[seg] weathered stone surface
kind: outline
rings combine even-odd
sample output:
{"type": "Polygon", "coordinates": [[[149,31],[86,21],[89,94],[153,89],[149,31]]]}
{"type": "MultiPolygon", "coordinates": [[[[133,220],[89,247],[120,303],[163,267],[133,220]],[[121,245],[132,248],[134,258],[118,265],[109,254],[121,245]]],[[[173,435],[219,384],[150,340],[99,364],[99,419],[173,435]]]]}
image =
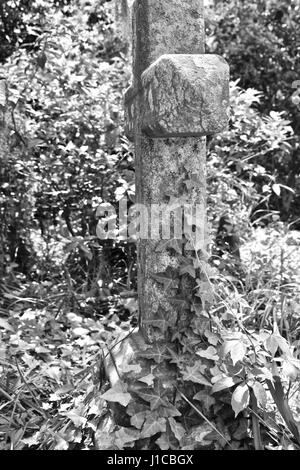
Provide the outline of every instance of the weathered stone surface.
{"type": "Polygon", "coordinates": [[[147,68],[157,59],[164,54],[204,54],[204,25],[203,4],[203,0],[135,0],[133,7],[133,55],[134,85],[137,85],[143,71],[147,68]]]}
{"type": "MultiPolygon", "coordinates": [[[[213,55],[204,55],[204,21],[202,0],[135,0],[133,10],[133,84],[126,93],[125,98],[127,129],[127,135],[134,140],[136,159],[136,202],[146,207],[150,213],[152,204],[168,204],[170,198],[180,199],[184,195],[187,204],[193,208],[200,204],[205,209],[206,187],[206,175],[205,171],[206,155],[206,135],[223,130],[227,123],[228,90],[229,74],[228,67],[224,60],[213,55]]],[[[141,239],[138,243],[138,293],[140,316],[140,327],[148,342],[168,341],[168,331],[186,325],[186,310],[177,310],[171,300],[176,296],[180,296],[188,301],[192,298],[193,286],[183,280],[180,285],[166,289],[164,285],[156,280],[156,275],[170,269],[176,271],[181,263],[181,253],[166,249],[158,249],[159,241],[152,239],[145,240],[141,239]]],[[[199,223],[201,227],[205,226],[205,211],[199,223]]]]}
{"type": "MultiPolygon", "coordinates": [[[[205,137],[189,137],[188,125],[193,125],[194,117],[185,122],[176,123],[174,112],[180,119],[180,108],[192,102],[192,95],[198,100],[203,81],[198,75],[197,57],[204,53],[204,21],[202,0],[136,0],[133,6],[133,85],[126,93],[125,98],[127,117],[128,135],[134,139],[136,158],[136,202],[147,207],[150,213],[152,204],[169,203],[170,197],[180,198],[186,187],[185,182],[197,176],[199,182],[188,191],[186,203],[193,207],[199,204],[205,205],[205,172],[206,150],[205,137]],[[158,114],[155,108],[152,113],[146,91],[155,84],[155,106],[160,106],[160,100],[163,95],[164,105],[173,117],[171,124],[176,129],[166,131],[167,125],[161,126],[163,133],[157,126],[150,132],[144,124],[146,120],[152,124],[158,114]],[[184,64],[177,58],[176,53],[182,56],[184,64]],[[184,59],[187,55],[195,55],[190,59],[184,59]],[[184,134],[179,133],[181,127],[185,129],[184,134]],[[188,85],[189,78],[195,81],[188,85]]],[[[140,327],[148,342],[166,341],[170,330],[185,321],[185,314],[179,315],[171,300],[174,295],[181,295],[188,299],[192,293],[192,286],[182,284],[180,289],[166,289],[152,276],[169,268],[177,270],[180,263],[180,254],[157,249],[158,240],[139,240],[137,248],[138,254],[137,266],[138,274],[138,295],[140,315],[140,327]]],[[[197,114],[198,123],[205,123],[205,118],[197,114]]],[[[204,226],[205,222],[204,217],[199,223],[204,226]]],[[[207,128],[212,124],[204,124],[207,128]]],[[[206,78],[212,72],[207,72],[206,78]]],[[[216,79],[212,77],[211,84],[216,79]]]]}
{"type": "Polygon", "coordinates": [[[136,133],[140,132],[140,125],[142,102],[142,96],[140,92],[142,88],[142,73],[161,56],[165,54],[204,54],[204,30],[203,0],[135,0],[132,7],[133,57],[133,85],[127,91],[125,95],[125,117],[126,123],[125,132],[128,138],[133,140],[136,133]],[[138,124],[138,128],[134,129],[134,121],[138,124]]]}
{"type": "MultiPolygon", "coordinates": [[[[189,191],[187,197],[187,203],[194,208],[198,204],[205,207],[206,191],[206,138],[185,138],[153,139],[142,134],[139,147],[142,157],[136,160],[136,169],[138,181],[137,190],[137,200],[148,207],[152,204],[161,203],[168,203],[170,196],[175,198],[179,197],[185,185],[184,181],[196,177],[198,181],[189,191]]],[[[159,242],[155,240],[138,240],[138,293],[139,309],[141,313],[141,325],[151,343],[162,339],[163,333],[155,327],[155,322],[162,319],[171,327],[180,326],[184,318],[179,318],[178,313],[172,302],[172,296],[183,295],[187,301],[193,290],[188,286],[182,287],[181,291],[177,289],[167,291],[162,284],[157,283],[151,274],[164,272],[168,267],[179,268],[181,256],[177,253],[170,254],[170,250],[157,251],[159,242]]],[[[205,221],[204,217],[200,223],[204,225],[205,221]]]]}
{"type": "MultiPolygon", "coordinates": [[[[175,55],[163,55],[152,64],[142,75],[142,99],[141,103],[142,109],[140,115],[142,132],[154,138],[163,137],[174,137],[203,136],[222,131],[226,128],[228,120],[229,94],[229,68],[225,60],[215,55],[187,55],[177,54],[175,55]]],[[[132,135],[135,117],[135,106],[128,92],[128,136],[132,135]]]]}

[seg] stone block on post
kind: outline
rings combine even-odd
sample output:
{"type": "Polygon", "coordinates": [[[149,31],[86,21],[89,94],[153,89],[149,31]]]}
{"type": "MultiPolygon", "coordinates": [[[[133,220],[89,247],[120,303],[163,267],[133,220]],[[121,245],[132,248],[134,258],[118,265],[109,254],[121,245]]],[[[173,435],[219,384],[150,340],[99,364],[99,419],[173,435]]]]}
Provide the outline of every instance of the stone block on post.
{"type": "Polygon", "coordinates": [[[200,137],[220,132],[226,128],[228,122],[229,82],[229,67],[225,60],[216,55],[184,54],[165,54],[159,58],[142,73],[141,80],[142,89],[136,91],[131,88],[125,96],[125,104],[127,108],[127,133],[129,138],[133,138],[136,105],[135,101],[139,95],[140,110],[139,111],[141,131],[150,137],[155,138],[186,137],[200,137]]]}

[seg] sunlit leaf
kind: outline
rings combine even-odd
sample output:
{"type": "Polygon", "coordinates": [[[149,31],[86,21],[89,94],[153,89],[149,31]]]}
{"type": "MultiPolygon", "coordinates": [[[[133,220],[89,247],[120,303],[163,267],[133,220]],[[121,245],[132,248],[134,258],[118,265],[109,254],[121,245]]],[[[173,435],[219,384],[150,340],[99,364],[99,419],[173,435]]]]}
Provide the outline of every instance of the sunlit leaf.
{"type": "Polygon", "coordinates": [[[122,428],[115,432],[115,443],[119,449],[123,449],[125,447],[133,447],[135,441],[140,438],[140,431],[136,429],[132,428],[122,427],[122,428]]]}
{"type": "Polygon", "coordinates": [[[186,432],[183,426],[174,419],[175,418],[170,417],[168,419],[171,429],[174,434],[175,438],[180,442],[182,438],[185,434],[186,432]]]}
{"type": "Polygon", "coordinates": [[[212,390],[212,393],[215,393],[220,391],[231,387],[237,383],[238,381],[239,380],[231,377],[222,377],[221,379],[214,383],[212,390]]]}
{"type": "Polygon", "coordinates": [[[139,378],[138,380],[145,383],[150,386],[152,386],[154,382],[155,376],[152,374],[147,374],[149,375],[139,378]]]}
{"type": "Polygon", "coordinates": [[[262,407],[263,408],[265,408],[267,403],[267,395],[266,391],[264,387],[260,382],[256,381],[253,387],[252,386],[254,394],[257,400],[258,405],[262,407]]]}
{"type": "Polygon", "coordinates": [[[131,425],[138,429],[140,429],[142,428],[146,418],[149,414],[149,412],[147,411],[142,411],[132,416],[130,420],[131,425]]]}
{"type": "Polygon", "coordinates": [[[79,337],[84,336],[90,333],[90,331],[88,329],[80,327],[77,327],[73,329],[72,332],[74,336],[79,337]]]}
{"type": "Polygon", "coordinates": [[[225,341],[223,346],[225,356],[229,351],[233,364],[234,365],[239,361],[243,360],[247,351],[247,347],[244,343],[242,339],[234,340],[236,339],[230,339],[225,341]]]}
{"type": "Polygon", "coordinates": [[[57,433],[55,437],[56,443],[54,447],[54,450],[68,450],[69,448],[69,443],[58,434],[57,433]]]}
{"type": "Polygon", "coordinates": [[[273,186],[272,184],[272,189],[275,194],[279,197],[280,197],[281,193],[281,186],[278,184],[274,184],[273,186]]]}
{"type": "Polygon", "coordinates": [[[233,411],[235,412],[235,417],[243,410],[248,406],[250,397],[249,389],[246,383],[242,385],[238,385],[234,391],[232,395],[231,403],[233,411]]]}
{"type": "Polygon", "coordinates": [[[150,437],[158,433],[159,432],[165,432],[166,430],[166,419],[164,418],[159,418],[156,416],[150,415],[146,420],[141,431],[141,438],[145,438],[150,437]]]}
{"type": "Polygon", "coordinates": [[[200,384],[209,386],[213,386],[211,384],[204,376],[200,371],[201,367],[197,362],[194,366],[187,366],[185,371],[183,372],[182,377],[184,381],[189,381],[200,384]]]}
{"type": "Polygon", "coordinates": [[[161,390],[158,388],[154,389],[156,390],[150,389],[144,389],[140,391],[137,391],[137,394],[144,400],[149,403],[150,403],[150,406],[151,410],[155,410],[162,406],[168,407],[168,401],[163,398],[163,394],[161,390]]]}
{"type": "Polygon", "coordinates": [[[210,346],[205,350],[200,350],[199,352],[198,350],[196,354],[201,357],[212,360],[217,360],[218,358],[217,350],[212,346],[210,346]]]}
{"type": "Polygon", "coordinates": [[[101,398],[110,402],[115,402],[119,403],[123,406],[126,407],[132,399],[132,396],[126,391],[127,389],[125,385],[121,384],[121,382],[117,382],[115,385],[103,394],[102,393],[101,398]]]}
{"type": "Polygon", "coordinates": [[[156,443],[162,451],[163,450],[176,449],[178,444],[176,439],[174,437],[169,427],[168,427],[166,432],[162,433],[160,437],[156,441],[156,443]]]}

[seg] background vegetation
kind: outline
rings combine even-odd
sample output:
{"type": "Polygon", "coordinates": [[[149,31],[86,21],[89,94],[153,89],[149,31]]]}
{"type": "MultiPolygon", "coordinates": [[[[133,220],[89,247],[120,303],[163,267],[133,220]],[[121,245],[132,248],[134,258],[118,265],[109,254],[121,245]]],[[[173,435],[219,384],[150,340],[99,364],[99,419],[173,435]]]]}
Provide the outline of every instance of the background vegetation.
{"type": "MultiPolygon", "coordinates": [[[[119,430],[112,438],[102,425],[107,417],[107,404],[98,391],[105,379],[101,349],[124,331],[129,331],[136,323],[137,312],[136,297],[135,244],[121,239],[102,241],[96,237],[97,207],[104,202],[115,204],[125,195],[134,203],[134,163],[132,147],[124,136],[123,94],[130,81],[130,62],[127,52],[128,46],[115,23],[113,2],[105,0],[3,0],[0,6],[0,75],[6,79],[7,90],[1,80],[0,105],[6,125],[1,128],[0,213],[0,448],[82,449],[97,446],[119,448],[132,447],[137,439],[119,430]],[[9,106],[4,110],[5,95],[9,106]]],[[[206,10],[207,52],[222,54],[231,66],[231,115],[229,130],[208,140],[208,219],[211,227],[210,260],[210,314],[221,327],[220,340],[224,346],[227,337],[248,343],[249,333],[255,335],[257,359],[249,346],[233,352],[228,345],[222,361],[228,360],[228,376],[220,383],[220,369],[216,373],[216,393],[229,388],[235,414],[244,413],[246,418],[231,440],[233,448],[297,448],[299,368],[300,192],[300,132],[299,1],[254,0],[249,2],[215,0],[206,10]],[[229,216],[235,231],[239,231],[241,261],[216,243],[218,224],[224,212],[229,216]],[[244,389],[235,389],[237,373],[234,369],[238,363],[251,381],[261,427],[260,444],[254,429],[248,430],[249,397],[244,389]],[[274,363],[283,388],[270,394],[264,390],[274,363]]],[[[171,421],[172,447],[184,447],[182,430],[171,421]]],[[[198,401],[209,414],[214,403],[205,404],[199,394],[198,401]]],[[[211,430],[202,426],[200,435],[207,437],[211,430]]],[[[196,424],[185,419],[184,430],[196,424]]],[[[222,430],[220,449],[227,444],[222,430]]],[[[155,445],[166,449],[166,439],[155,445]]]]}

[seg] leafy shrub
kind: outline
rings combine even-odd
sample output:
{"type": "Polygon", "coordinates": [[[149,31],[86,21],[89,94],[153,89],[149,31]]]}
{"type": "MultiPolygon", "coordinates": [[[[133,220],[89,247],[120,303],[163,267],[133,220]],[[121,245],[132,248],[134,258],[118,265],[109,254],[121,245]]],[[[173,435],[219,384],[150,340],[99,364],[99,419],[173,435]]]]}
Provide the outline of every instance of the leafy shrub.
{"type": "MultiPolygon", "coordinates": [[[[129,70],[112,21],[112,9],[107,2],[100,2],[96,8],[83,1],[79,12],[74,3],[62,10],[53,5],[39,2],[44,8],[41,20],[43,27],[33,49],[18,48],[2,67],[2,74],[7,77],[10,112],[14,118],[9,134],[10,141],[19,149],[17,155],[9,155],[2,177],[3,188],[11,187],[9,193],[6,188],[3,194],[3,244],[9,246],[12,238],[9,232],[12,225],[17,236],[31,254],[31,261],[23,272],[27,275],[34,275],[37,280],[65,274],[52,262],[51,247],[56,244],[67,247],[66,269],[74,286],[90,298],[100,295],[97,282],[101,277],[108,295],[113,278],[119,278],[117,271],[111,272],[113,259],[117,265],[126,264],[128,269],[134,259],[134,246],[124,243],[119,246],[100,245],[95,233],[97,206],[103,201],[117,202],[119,193],[131,195],[134,184],[133,155],[126,139],[120,140],[123,122],[122,107],[122,94],[128,83],[129,70]],[[110,249],[115,251],[108,263],[110,249]],[[91,23],[91,13],[98,18],[91,23]],[[47,18],[49,28],[42,22],[47,18]],[[26,123],[21,130],[18,123],[26,123]],[[26,228],[26,234],[21,231],[21,227],[26,228]],[[18,210],[20,203],[24,209],[18,210]],[[42,237],[41,243],[36,241],[42,237]]],[[[15,261],[14,270],[22,270],[16,257],[10,255],[11,249],[6,253],[5,265],[10,266],[15,261]]],[[[127,284],[126,268],[120,280],[127,284]]],[[[34,8],[31,12],[32,18],[36,14],[34,8]]]]}
{"type": "Polygon", "coordinates": [[[296,88],[299,78],[299,60],[297,34],[299,27],[299,4],[297,0],[289,2],[269,0],[256,0],[252,2],[241,2],[237,0],[229,0],[223,3],[217,0],[214,7],[207,9],[208,51],[221,54],[228,60],[233,80],[240,80],[239,84],[244,90],[249,88],[258,90],[262,93],[260,101],[257,105],[258,109],[266,114],[274,111],[280,114],[291,123],[294,133],[286,144],[285,149],[278,150],[273,156],[269,154],[262,164],[266,171],[275,176],[279,183],[291,188],[294,192],[283,190],[278,199],[270,201],[270,207],[274,210],[279,210],[283,220],[296,222],[300,215],[299,191],[299,171],[300,167],[299,150],[299,111],[298,102],[295,96],[296,88]]]}

